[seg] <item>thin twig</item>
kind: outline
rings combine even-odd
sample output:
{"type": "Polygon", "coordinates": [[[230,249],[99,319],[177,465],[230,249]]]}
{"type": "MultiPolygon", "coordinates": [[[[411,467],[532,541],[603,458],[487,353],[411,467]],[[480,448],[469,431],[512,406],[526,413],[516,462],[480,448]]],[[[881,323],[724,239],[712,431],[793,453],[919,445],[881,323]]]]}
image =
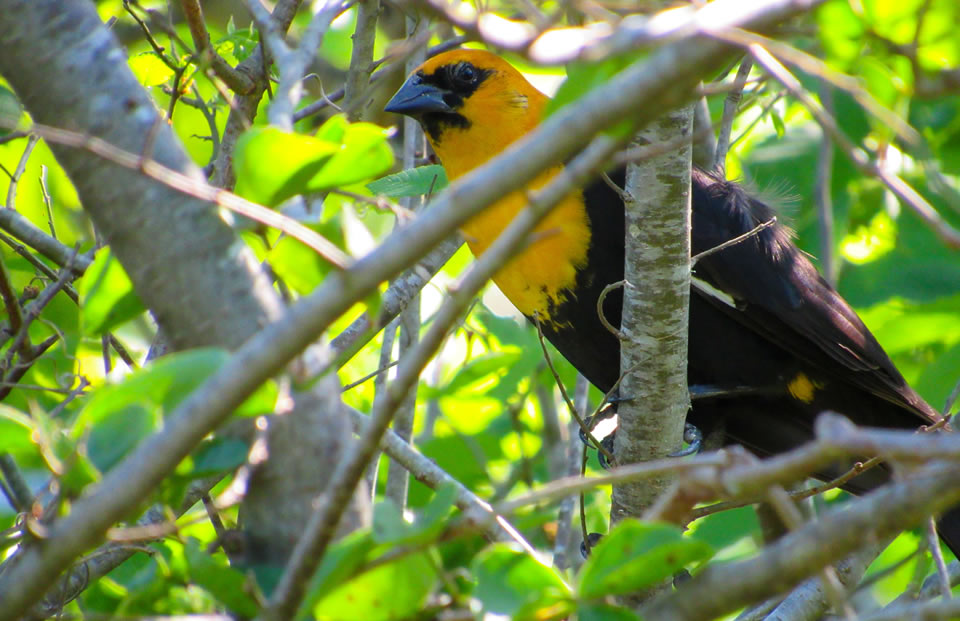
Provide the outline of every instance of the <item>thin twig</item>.
{"type": "MultiPolygon", "coordinates": [[[[819,257],[824,275],[832,285],[836,285],[837,271],[837,265],[834,256],[834,220],[832,196],[832,175],[834,159],[834,148],[833,141],[827,133],[823,132],[820,142],[818,155],[814,193],[817,209],[820,240],[820,250],[819,257]]],[[[833,115],[833,91],[829,85],[823,84],[820,91],[820,99],[827,113],[833,115]]]]}
{"type": "Polygon", "coordinates": [[[732,87],[725,99],[715,158],[712,169],[723,176],[727,154],[730,146],[731,130],[742,96],[743,89],[753,65],[752,60],[746,56],[741,62],[732,87]]]}
{"type": "Polygon", "coordinates": [[[810,97],[796,78],[768,51],[756,43],[749,45],[749,49],[754,58],[767,72],[784,86],[792,96],[802,103],[856,167],[863,173],[877,178],[899,199],[916,213],[937,235],[946,244],[952,248],[960,248],[960,232],[949,224],[924,197],[899,176],[890,172],[867,156],[862,149],[853,143],[839,127],[836,120],[810,97]]]}
{"type": "Polygon", "coordinates": [[[928,548],[934,561],[937,575],[940,580],[941,594],[944,599],[951,599],[951,589],[950,580],[940,543],[935,519],[931,517],[927,520],[926,527],[926,533],[928,548]]]}
{"type": "Polygon", "coordinates": [[[50,233],[53,238],[57,239],[56,231],[54,223],[52,204],[52,200],[46,186],[48,170],[47,165],[41,165],[40,169],[39,182],[42,198],[46,211],[50,233]]]}
{"type": "MultiPolygon", "coordinates": [[[[40,296],[24,309],[21,326],[14,338],[0,369],[5,373],[12,368],[12,361],[15,354],[20,353],[20,365],[31,362],[36,358],[37,354],[33,347],[29,344],[29,326],[39,316],[41,311],[52,301],[57,292],[61,290],[73,276],[69,261],[67,267],[63,268],[57,281],[47,286],[43,291],[40,296]]],[[[10,381],[5,376],[4,381],[10,381]]]]}
{"type": "Polygon", "coordinates": [[[768,221],[759,224],[749,231],[706,250],[703,251],[693,256],[690,261],[691,269],[693,269],[699,260],[738,244],[758,234],[764,230],[775,225],[778,219],[774,216],[768,221]]]}
{"type": "MultiPolygon", "coordinates": [[[[8,326],[3,329],[11,336],[14,335],[20,330],[23,321],[22,314],[22,310],[5,262],[0,261],[0,295],[6,308],[8,320],[8,326]]],[[[9,337],[4,336],[3,342],[9,337]]]]}
{"type": "MultiPolygon", "coordinates": [[[[8,233],[36,250],[62,268],[73,254],[73,250],[53,237],[47,234],[33,224],[30,220],[14,210],[0,209],[0,227],[8,233]]],[[[0,238],[22,256],[28,260],[35,259],[30,262],[49,278],[56,279],[56,274],[49,267],[38,261],[20,246],[6,240],[5,236],[0,238]]],[[[73,262],[74,268],[79,276],[92,262],[91,257],[86,254],[75,256],[73,262]]]]}
{"type": "Polygon", "coordinates": [[[39,139],[38,135],[31,133],[17,166],[14,171],[10,176],[10,180],[6,197],[6,206],[8,209],[15,210],[16,198],[18,183],[25,169],[31,154],[39,139]]]}
{"type": "Polygon", "coordinates": [[[399,364],[399,360],[394,360],[382,367],[345,386],[341,390],[342,393],[352,389],[385,372],[399,364]]]}
{"type": "Polygon", "coordinates": [[[10,491],[14,509],[18,512],[28,512],[33,504],[34,496],[30,488],[13,458],[9,453],[3,452],[0,455],[0,471],[10,491]]]}
{"type": "Polygon", "coordinates": [[[603,309],[603,305],[608,295],[613,291],[619,288],[629,286],[625,280],[621,280],[607,285],[601,292],[597,300],[596,309],[598,317],[602,325],[619,340],[625,340],[627,337],[620,329],[612,325],[606,317],[603,309]]]}
{"type": "Polygon", "coordinates": [[[592,431],[580,415],[575,405],[569,396],[563,383],[553,363],[546,345],[539,319],[535,316],[534,321],[536,326],[539,342],[541,346],[542,354],[567,406],[572,418],[577,422],[583,432],[595,448],[605,456],[610,464],[614,464],[615,460],[611,452],[603,446],[602,443],[593,436],[592,431]]]}
{"type": "Polygon", "coordinates": [[[232,90],[238,94],[243,95],[247,94],[254,89],[254,82],[244,73],[235,69],[228,63],[213,49],[199,0],[179,0],[197,52],[200,56],[202,61],[208,63],[216,75],[232,90]]]}
{"type": "MultiPolygon", "coordinates": [[[[31,130],[49,141],[86,150],[111,162],[131,169],[140,171],[148,177],[166,185],[171,188],[198,199],[211,202],[274,228],[305,244],[332,265],[340,269],[347,269],[354,261],[334,244],[311,229],[293,219],[222,189],[209,185],[203,181],[169,168],[150,158],[144,158],[142,154],[134,154],[119,148],[97,137],[48,126],[34,125],[31,130]]],[[[1,226],[6,218],[0,217],[1,226]]]]}

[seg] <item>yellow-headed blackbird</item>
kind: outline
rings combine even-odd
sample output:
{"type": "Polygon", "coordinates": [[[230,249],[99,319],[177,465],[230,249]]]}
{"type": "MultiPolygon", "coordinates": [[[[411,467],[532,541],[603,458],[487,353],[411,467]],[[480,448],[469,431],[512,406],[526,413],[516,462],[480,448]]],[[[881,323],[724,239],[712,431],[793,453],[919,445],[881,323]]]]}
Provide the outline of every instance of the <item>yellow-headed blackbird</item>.
{"type": "MultiPolygon", "coordinates": [[[[824,410],[837,411],[861,425],[910,429],[940,421],[940,416],[907,383],[862,321],[792,241],[789,230],[776,225],[698,261],[693,272],[690,301],[688,382],[693,399],[688,421],[707,433],[723,432],[726,442],[740,444],[762,456],[783,452],[812,439],[813,419],[824,410]]],[[[619,195],[601,180],[564,199],[537,228],[549,232],[502,268],[493,280],[524,316],[538,318],[548,340],[601,391],[609,391],[619,377],[619,342],[600,322],[595,305],[603,288],[624,278],[624,207],[619,195]]],[[[456,179],[493,157],[539,124],[547,99],[507,62],[490,52],[457,49],[434,57],[413,72],[385,109],[417,118],[451,179],[456,179]]],[[[692,173],[692,253],[700,253],[748,232],[773,217],[772,209],[733,183],[696,168],[692,173]]],[[[473,254],[481,255],[526,203],[525,193],[519,190],[505,196],[462,227],[473,254]]],[[[850,481],[844,488],[860,494],[887,480],[889,473],[877,467],[850,481]]],[[[960,543],[960,515],[949,514],[940,532],[955,551],[960,543]]],[[[622,292],[605,300],[605,316],[616,326],[621,318],[622,292]]],[[[562,168],[561,162],[536,177],[527,187],[540,188],[562,168]]],[[[624,170],[609,175],[622,187],[624,170]]],[[[839,469],[817,474],[829,478],[843,471],[839,469]]]]}

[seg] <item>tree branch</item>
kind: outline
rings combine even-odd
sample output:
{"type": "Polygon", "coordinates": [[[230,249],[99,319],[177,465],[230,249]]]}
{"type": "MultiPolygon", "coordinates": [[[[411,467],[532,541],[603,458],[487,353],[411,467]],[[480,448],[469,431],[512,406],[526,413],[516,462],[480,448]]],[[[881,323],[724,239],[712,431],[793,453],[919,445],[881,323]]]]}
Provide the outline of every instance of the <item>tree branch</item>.
{"type": "Polygon", "coordinates": [[[843,510],[835,510],[785,536],[751,559],[707,568],[676,591],[659,598],[643,609],[644,618],[655,621],[680,618],[690,621],[713,619],[726,614],[744,605],[789,589],[828,564],[838,561],[867,543],[893,535],[904,529],[922,523],[925,517],[947,508],[960,500],[960,487],[956,484],[960,473],[960,464],[949,462],[932,464],[919,470],[911,476],[845,505],[843,510]]]}
{"type": "MultiPolygon", "coordinates": [[[[665,457],[682,447],[684,424],[689,405],[687,386],[687,325],[690,289],[690,180],[692,147],[689,141],[675,151],[628,166],[626,186],[626,245],[624,298],[620,366],[625,373],[619,391],[628,400],[620,403],[617,410],[619,423],[614,445],[617,463],[626,464],[665,457]]],[[[645,481],[643,485],[619,485],[612,489],[611,522],[642,515],[669,486],[671,480],[665,477],[645,481]]],[[[657,144],[692,133],[692,107],[687,106],[661,116],[637,135],[636,142],[657,144]]]]}

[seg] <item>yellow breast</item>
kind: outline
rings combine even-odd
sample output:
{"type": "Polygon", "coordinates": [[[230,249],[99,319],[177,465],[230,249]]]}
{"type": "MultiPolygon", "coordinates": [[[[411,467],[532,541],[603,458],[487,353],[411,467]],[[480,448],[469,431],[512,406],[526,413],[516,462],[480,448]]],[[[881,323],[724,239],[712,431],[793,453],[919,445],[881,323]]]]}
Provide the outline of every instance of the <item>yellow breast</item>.
{"type": "MultiPolygon", "coordinates": [[[[504,294],[523,314],[530,316],[536,315],[543,321],[552,323],[551,309],[572,294],[578,270],[585,266],[590,238],[590,231],[581,193],[576,191],[559,203],[535,229],[534,240],[529,246],[500,269],[493,279],[504,294]]],[[[463,231],[468,244],[475,256],[481,256],[518,212],[528,204],[524,192],[514,192],[493,204],[465,225],[463,231]]],[[[562,169],[557,167],[546,171],[529,184],[531,189],[540,188],[562,169]]]]}

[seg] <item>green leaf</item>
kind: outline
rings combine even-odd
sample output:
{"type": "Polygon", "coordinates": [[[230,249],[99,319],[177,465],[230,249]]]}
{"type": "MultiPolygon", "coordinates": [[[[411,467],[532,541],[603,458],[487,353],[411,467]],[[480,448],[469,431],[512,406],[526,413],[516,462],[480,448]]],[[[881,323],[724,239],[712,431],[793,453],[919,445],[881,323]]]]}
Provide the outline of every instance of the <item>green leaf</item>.
{"type": "Polygon", "coordinates": [[[333,140],[284,132],[274,127],[255,127],[245,133],[237,142],[234,163],[237,174],[237,193],[253,201],[273,207],[294,195],[327,190],[368,180],[389,169],[393,164],[392,150],[386,139],[387,130],[368,123],[344,124],[344,120],[331,120],[319,130],[318,135],[338,139],[333,140]]]}
{"type": "Polygon", "coordinates": [[[572,593],[557,572],[526,553],[515,550],[506,544],[499,543],[489,546],[474,559],[473,570],[477,583],[472,595],[480,601],[484,613],[514,616],[523,611],[525,617],[533,617],[537,610],[544,610],[570,599],[572,593]]]}
{"type": "Polygon", "coordinates": [[[618,595],[645,589],[658,584],[688,564],[708,559],[713,553],[709,543],[682,537],[682,531],[674,525],[626,520],[616,526],[592,551],[590,557],[582,567],[579,578],[579,596],[584,599],[595,599],[610,595],[618,595]]]}
{"type": "MultiPolygon", "coordinates": [[[[387,141],[388,131],[378,126],[368,123],[353,123],[346,126],[341,138],[342,146],[309,184],[307,191],[317,191],[366,181],[384,172],[392,167],[394,161],[392,149],[387,141]]],[[[332,118],[327,124],[335,122],[332,118]]]]}
{"type": "MultiPolygon", "coordinates": [[[[604,59],[598,62],[574,62],[567,66],[567,78],[561,85],[556,94],[547,105],[545,116],[550,116],[561,108],[582,98],[586,93],[607,82],[618,73],[646,55],[646,51],[638,50],[604,59]]],[[[634,123],[628,119],[611,126],[605,133],[612,136],[619,137],[630,135],[634,130],[634,123]]]]}
{"type": "Polygon", "coordinates": [[[836,66],[843,68],[860,57],[863,47],[863,36],[865,31],[863,23],[846,0],[830,0],[819,7],[816,12],[816,18],[819,24],[817,31],[829,61],[836,66]]]}
{"type": "Polygon", "coordinates": [[[577,617],[578,621],[641,621],[641,617],[633,611],[623,607],[600,603],[580,603],[577,607],[577,617]]]}
{"type": "Polygon", "coordinates": [[[0,438],[2,438],[2,451],[11,454],[15,459],[28,454],[32,457],[35,453],[35,446],[31,438],[34,426],[33,419],[25,413],[6,405],[0,404],[0,438]]]}
{"type": "Polygon", "coordinates": [[[146,309],[134,290],[132,283],[120,263],[112,254],[109,248],[103,248],[97,252],[93,262],[79,281],[79,293],[81,300],[82,325],[86,335],[98,335],[110,330],[115,326],[140,314],[146,309]]]}
{"type": "Polygon", "coordinates": [[[132,449],[158,429],[161,418],[157,407],[144,406],[140,403],[133,403],[102,415],[91,430],[87,443],[87,454],[94,466],[101,472],[105,472],[114,466],[132,449]]]}
{"type": "MultiPolygon", "coordinates": [[[[332,589],[326,589],[326,594],[321,597],[316,597],[316,591],[312,588],[308,601],[316,618],[332,621],[351,621],[358,619],[376,621],[408,618],[422,609],[436,581],[436,571],[426,554],[420,553],[402,557],[394,561],[358,575],[332,589]]],[[[339,559],[340,571],[337,572],[341,578],[354,572],[369,552],[372,542],[367,534],[366,540],[359,538],[345,551],[346,555],[339,559]]],[[[329,552],[317,575],[323,575],[329,552]]],[[[327,573],[323,582],[330,585],[332,575],[327,573]]]]}
{"type": "Polygon", "coordinates": [[[407,545],[429,542],[437,537],[443,529],[456,497],[456,487],[452,484],[441,486],[426,507],[417,512],[415,520],[412,524],[406,521],[402,513],[392,501],[388,499],[377,503],[374,507],[373,530],[374,539],[378,544],[407,545]]]}
{"type": "MultiPolygon", "coordinates": [[[[313,291],[326,277],[332,268],[329,262],[324,259],[315,251],[292,237],[284,236],[279,239],[267,255],[270,264],[276,275],[298,294],[305,295],[313,291]]],[[[314,230],[341,248],[345,248],[345,239],[340,214],[335,214],[323,223],[310,223],[305,225],[314,230]]]]}
{"type": "Polygon", "coordinates": [[[0,129],[0,136],[10,133],[11,130],[7,128],[7,124],[11,125],[17,122],[22,115],[22,108],[16,95],[10,90],[2,85],[0,85],[0,121],[4,121],[0,129]]]}
{"type": "Polygon", "coordinates": [[[192,457],[194,467],[190,473],[190,477],[202,477],[229,472],[245,463],[249,449],[247,443],[235,438],[217,437],[205,442],[194,453],[192,457]]]}
{"type": "Polygon", "coordinates": [[[782,138],[785,134],[786,129],[785,128],[784,122],[782,117],[775,109],[771,109],[770,113],[770,117],[778,137],[782,138]]]}
{"type": "MultiPolygon", "coordinates": [[[[79,415],[73,427],[72,436],[78,439],[90,432],[89,449],[99,451],[93,463],[109,468],[141,440],[158,429],[164,416],[168,414],[184,399],[227,361],[231,355],[223,349],[206,348],[186,351],[166,356],[131,374],[118,384],[107,384],[96,390],[79,415]],[[129,429],[124,430],[125,420],[129,420],[129,429]]],[[[272,381],[263,385],[236,411],[237,415],[248,416],[268,413],[273,410],[278,392],[276,384],[272,381]]]]}
{"type": "Polygon", "coordinates": [[[228,566],[226,558],[222,556],[214,556],[202,550],[199,541],[190,537],[185,547],[186,557],[189,567],[191,581],[204,589],[232,612],[241,616],[251,618],[255,617],[261,608],[248,593],[247,577],[242,573],[228,566]]]}
{"type": "Polygon", "coordinates": [[[515,350],[490,353],[476,357],[458,370],[456,374],[446,384],[435,388],[424,386],[424,397],[430,399],[461,393],[472,393],[495,387],[497,379],[506,374],[523,356],[523,352],[515,350]]]}
{"type": "Polygon", "coordinates": [[[372,193],[390,198],[398,198],[425,195],[438,192],[448,185],[448,181],[445,170],[442,165],[434,164],[406,170],[380,178],[365,185],[372,193]]]}
{"type": "Polygon", "coordinates": [[[142,85],[148,87],[164,84],[174,76],[173,70],[165,64],[155,52],[150,51],[142,53],[129,60],[129,65],[132,71],[142,85]]]}
{"type": "Polygon", "coordinates": [[[320,600],[350,577],[367,559],[376,546],[373,536],[368,530],[360,530],[347,535],[330,546],[308,586],[304,605],[302,609],[311,610],[320,600]]]}

